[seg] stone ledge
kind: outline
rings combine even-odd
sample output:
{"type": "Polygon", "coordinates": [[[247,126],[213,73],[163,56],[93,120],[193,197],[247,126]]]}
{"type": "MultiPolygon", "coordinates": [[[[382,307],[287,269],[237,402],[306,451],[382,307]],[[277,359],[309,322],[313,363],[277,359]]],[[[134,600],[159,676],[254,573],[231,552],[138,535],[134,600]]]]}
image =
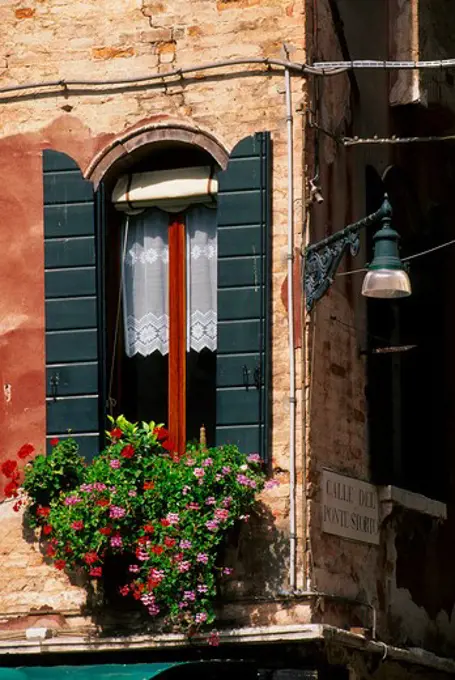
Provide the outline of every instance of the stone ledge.
{"type": "MultiPolygon", "coordinates": [[[[405,649],[367,638],[356,633],[349,632],[333,626],[322,624],[296,625],[279,626],[258,626],[228,629],[219,632],[221,644],[226,643],[243,645],[254,644],[307,643],[317,642],[323,643],[330,654],[336,653],[336,649],[357,651],[365,654],[379,656],[383,662],[395,661],[406,665],[433,669],[451,675],[455,675],[455,661],[445,657],[441,657],[420,648],[405,649]]],[[[71,636],[42,640],[40,644],[35,641],[14,639],[0,641],[0,654],[38,654],[83,652],[98,652],[147,649],[152,650],[179,648],[186,648],[194,645],[194,641],[189,643],[188,638],[180,634],[168,634],[152,636],[141,635],[124,638],[112,637],[100,638],[88,636],[71,636]]]]}
{"type": "Polygon", "coordinates": [[[388,486],[378,487],[378,495],[382,510],[381,517],[382,521],[392,512],[394,505],[423,514],[429,515],[438,519],[443,520],[447,520],[447,504],[427,497],[423,495],[400,488],[389,484],[388,486]]]}

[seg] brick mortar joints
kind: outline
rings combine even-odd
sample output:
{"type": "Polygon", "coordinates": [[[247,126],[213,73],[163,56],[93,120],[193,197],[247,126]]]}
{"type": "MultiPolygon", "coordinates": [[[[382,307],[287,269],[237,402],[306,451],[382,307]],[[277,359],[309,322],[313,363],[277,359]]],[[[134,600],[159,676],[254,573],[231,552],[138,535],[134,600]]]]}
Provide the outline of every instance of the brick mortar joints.
{"type": "MultiPolygon", "coordinates": [[[[155,20],[154,22],[153,16],[150,12],[150,11],[147,0],[142,0],[140,11],[143,16],[148,19],[149,25],[154,28],[165,28],[157,24],[155,20]]],[[[173,29],[171,29],[172,31],[173,33],[173,29]]]]}

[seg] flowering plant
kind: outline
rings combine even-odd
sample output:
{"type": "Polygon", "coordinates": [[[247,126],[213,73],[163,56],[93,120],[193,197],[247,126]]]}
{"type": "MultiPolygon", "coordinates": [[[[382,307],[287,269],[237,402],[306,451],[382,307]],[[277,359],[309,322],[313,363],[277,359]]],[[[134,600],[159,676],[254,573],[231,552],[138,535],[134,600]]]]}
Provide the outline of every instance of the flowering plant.
{"type": "Polygon", "coordinates": [[[119,568],[115,571],[120,595],[140,601],[151,616],[164,615],[167,621],[191,632],[214,621],[213,600],[216,593],[217,575],[229,574],[231,570],[218,564],[220,545],[228,530],[254,503],[256,494],[264,487],[264,476],[258,454],[244,455],[233,445],[207,449],[197,445],[189,445],[184,456],[177,455],[166,429],[153,423],[134,424],[119,416],[112,424],[106,449],[86,465],[77,454],[77,444],[71,439],[55,442],[50,455],[37,457],[26,466],[23,486],[28,495],[28,511],[33,525],[41,527],[43,537],[47,542],[47,553],[57,569],[82,570],[92,579],[103,580],[107,561],[118,560],[119,568]]]}

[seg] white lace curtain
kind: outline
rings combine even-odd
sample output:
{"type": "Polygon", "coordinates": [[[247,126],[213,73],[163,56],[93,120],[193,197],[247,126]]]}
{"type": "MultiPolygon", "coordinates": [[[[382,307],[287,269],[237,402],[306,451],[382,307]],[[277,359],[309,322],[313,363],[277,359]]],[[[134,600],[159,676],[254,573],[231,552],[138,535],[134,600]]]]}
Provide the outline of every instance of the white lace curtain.
{"type": "MultiPolygon", "coordinates": [[[[169,350],[169,280],[168,213],[155,208],[139,214],[128,216],[124,226],[122,259],[123,277],[123,302],[126,355],[131,357],[137,354],[147,356],[156,350],[165,355],[169,350]]],[[[217,308],[217,263],[216,210],[202,206],[195,206],[186,211],[187,275],[187,325],[186,334],[187,350],[192,349],[199,352],[206,347],[213,352],[216,348],[217,308]]]]}
{"type": "Polygon", "coordinates": [[[205,348],[215,352],[217,336],[217,249],[216,210],[202,206],[195,206],[187,211],[186,223],[187,231],[186,237],[187,249],[187,350],[192,349],[198,352],[205,348]]]}

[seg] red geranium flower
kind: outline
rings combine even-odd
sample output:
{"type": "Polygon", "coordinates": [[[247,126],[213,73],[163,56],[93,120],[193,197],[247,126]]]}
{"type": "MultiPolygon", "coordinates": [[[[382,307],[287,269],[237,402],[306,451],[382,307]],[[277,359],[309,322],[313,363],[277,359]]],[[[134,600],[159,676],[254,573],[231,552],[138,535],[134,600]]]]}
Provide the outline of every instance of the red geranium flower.
{"type": "Polygon", "coordinates": [[[164,527],[169,527],[170,525],[170,521],[167,519],[161,519],[160,522],[161,526],[164,527]]]}
{"type": "Polygon", "coordinates": [[[134,598],[137,600],[139,600],[141,596],[141,594],[145,589],[145,584],[141,583],[134,582],[130,587],[134,598]]]}
{"type": "Polygon", "coordinates": [[[108,506],[110,503],[111,502],[107,499],[103,498],[99,499],[94,503],[98,506],[105,507],[103,506],[108,506]]]}
{"type": "Polygon", "coordinates": [[[174,452],[176,447],[174,442],[170,439],[166,439],[168,440],[161,442],[162,447],[166,450],[170,452],[174,452]]]}
{"type": "Polygon", "coordinates": [[[219,634],[215,631],[211,633],[208,639],[208,641],[209,645],[214,646],[219,646],[220,642],[219,634]]]}
{"type": "Polygon", "coordinates": [[[162,546],[160,546],[156,545],[151,548],[151,550],[154,554],[158,555],[162,554],[164,550],[162,546]]]}
{"type": "Polygon", "coordinates": [[[22,501],[20,500],[13,505],[13,511],[18,512],[19,512],[20,509],[22,505],[22,501]]]}
{"type": "Polygon", "coordinates": [[[52,438],[50,441],[51,446],[54,447],[58,445],[59,443],[59,438],[52,438]]]}
{"type": "Polygon", "coordinates": [[[46,551],[46,555],[49,557],[54,557],[56,554],[56,550],[54,546],[52,545],[48,545],[46,551]]]}
{"type": "Polygon", "coordinates": [[[15,497],[17,496],[17,492],[19,487],[16,481],[10,481],[5,487],[4,492],[6,497],[15,497]]]}
{"type": "Polygon", "coordinates": [[[90,551],[84,555],[84,560],[86,564],[90,565],[98,561],[99,561],[99,557],[97,553],[93,551],[90,551]]]}
{"type": "Polygon", "coordinates": [[[101,577],[102,575],[102,567],[92,567],[89,572],[89,575],[93,577],[101,577]]]}
{"type": "Polygon", "coordinates": [[[61,559],[54,561],[54,565],[57,569],[62,570],[65,568],[66,564],[65,560],[61,559]]]}
{"type": "Polygon", "coordinates": [[[103,535],[108,536],[112,533],[112,529],[109,527],[104,527],[100,529],[99,528],[99,533],[101,533],[103,535]]]}
{"type": "Polygon", "coordinates": [[[120,586],[119,591],[122,596],[126,596],[128,595],[130,590],[128,585],[125,585],[121,587],[120,586]]]}
{"type": "Polygon", "coordinates": [[[167,547],[172,547],[176,544],[176,540],[172,538],[168,537],[165,537],[164,542],[167,547]]]}
{"type": "Polygon", "coordinates": [[[28,443],[29,444],[24,444],[19,450],[17,454],[20,459],[24,459],[26,458],[34,452],[34,446],[28,443]]]}
{"type": "Polygon", "coordinates": [[[153,432],[156,436],[158,441],[161,442],[169,438],[169,433],[167,429],[163,427],[155,427],[154,432],[153,432]]]}
{"type": "Polygon", "coordinates": [[[154,529],[153,525],[149,524],[147,524],[143,526],[143,530],[148,533],[154,533],[154,529]]]}
{"type": "Polygon", "coordinates": [[[147,584],[149,590],[152,590],[160,585],[161,580],[154,579],[150,578],[152,579],[148,579],[147,584]]]}
{"type": "Polygon", "coordinates": [[[13,478],[17,473],[17,462],[13,460],[9,459],[5,461],[4,461],[0,468],[5,477],[9,478],[13,478]]]}
{"type": "Polygon", "coordinates": [[[49,516],[50,512],[50,507],[46,506],[38,506],[37,510],[36,511],[36,515],[40,517],[45,517],[49,516]]]}
{"type": "Polygon", "coordinates": [[[48,524],[47,524],[42,527],[42,534],[46,536],[52,533],[52,526],[48,524]]]}
{"type": "Polygon", "coordinates": [[[153,490],[155,486],[154,482],[152,481],[145,481],[143,485],[143,489],[146,490],[153,490]]]}
{"type": "Polygon", "coordinates": [[[84,524],[82,520],[77,520],[72,523],[71,526],[72,529],[78,531],[83,529],[84,528],[84,524]]]}
{"type": "Polygon", "coordinates": [[[137,539],[137,543],[140,545],[145,545],[148,541],[148,537],[146,536],[142,536],[137,539]]]}
{"type": "Polygon", "coordinates": [[[110,436],[112,440],[116,440],[120,439],[123,435],[123,431],[119,428],[117,427],[115,428],[109,432],[109,436],[110,436]]]}
{"type": "Polygon", "coordinates": [[[135,453],[135,448],[131,444],[127,444],[122,450],[121,452],[121,456],[125,458],[129,459],[133,457],[135,453]]]}

